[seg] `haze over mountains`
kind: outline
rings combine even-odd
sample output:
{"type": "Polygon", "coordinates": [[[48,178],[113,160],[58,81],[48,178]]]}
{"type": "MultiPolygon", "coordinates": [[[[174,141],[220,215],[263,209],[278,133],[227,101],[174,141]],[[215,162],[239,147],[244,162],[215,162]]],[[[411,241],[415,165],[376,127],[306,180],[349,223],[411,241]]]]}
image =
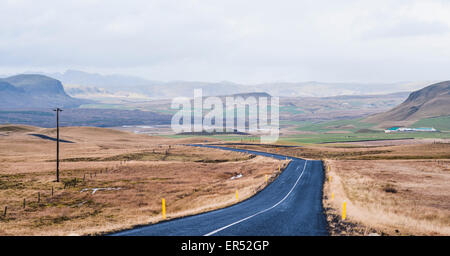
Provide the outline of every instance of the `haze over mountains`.
{"type": "Polygon", "coordinates": [[[88,100],[74,98],[67,95],[61,82],[48,76],[32,74],[23,74],[0,79],[0,123],[9,123],[35,125],[43,127],[53,127],[55,124],[55,116],[52,109],[56,107],[64,108],[64,112],[61,116],[60,121],[61,125],[66,126],[114,126],[128,124],[167,124],[170,120],[170,116],[147,111],[114,110],[104,109],[85,109],[77,108],[83,104],[92,102],[88,100]]]}
{"type": "Polygon", "coordinates": [[[194,88],[203,88],[203,96],[215,95],[220,97],[229,96],[261,96],[280,95],[280,119],[286,121],[317,121],[359,118],[374,114],[364,120],[370,123],[403,122],[417,121],[423,118],[449,115],[450,111],[450,81],[431,85],[415,92],[398,92],[386,94],[369,94],[378,91],[390,91],[418,85],[406,84],[387,84],[364,86],[360,84],[316,83],[286,83],[254,85],[242,85],[226,82],[216,83],[178,82],[160,82],[118,75],[106,76],[75,71],[68,71],[62,74],[52,75],[65,81],[64,85],[58,80],[47,76],[34,74],[23,74],[0,79],[0,122],[28,124],[47,126],[52,126],[53,122],[52,108],[61,107],[66,109],[64,123],[68,125],[88,125],[99,126],[168,124],[175,110],[170,108],[171,102],[170,98],[179,96],[192,97],[194,88]],[[337,96],[321,97],[302,96],[309,87],[314,95],[338,94],[337,96]],[[84,86],[71,86],[67,83],[80,83],[84,86]],[[67,89],[74,96],[79,96],[84,99],[68,96],[67,89]],[[365,95],[355,94],[364,91],[365,95]]]}
{"type": "Polygon", "coordinates": [[[0,108],[41,108],[64,107],[72,108],[77,107],[84,103],[89,102],[85,100],[77,99],[71,97],[65,93],[63,86],[60,81],[43,75],[23,74],[0,79],[0,108]]]}
{"type": "Polygon", "coordinates": [[[378,123],[400,121],[415,121],[426,118],[450,115],[450,81],[445,81],[439,83],[433,84],[422,89],[411,93],[407,99],[403,103],[392,109],[387,112],[376,114],[365,119],[367,122],[378,123]]]}
{"type": "Polygon", "coordinates": [[[68,94],[75,97],[96,99],[95,98],[115,97],[130,98],[151,98],[155,99],[170,98],[179,96],[192,97],[194,89],[201,88],[204,96],[212,96],[229,95],[238,93],[261,92],[266,92],[273,96],[292,97],[325,97],[343,95],[384,94],[389,93],[411,91],[421,88],[432,82],[409,82],[387,83],[337,83],[317,82],[313,81],[307,82],[274,82],[251,85],[242,84],[224,81],[220,82],[171,81],[168,82],[149,80],[137,77],[118,75],[103,75],[73,70],[68,70],[63,73],[47,73],[47,75],[61,81],[64,85],[68,94]]]}

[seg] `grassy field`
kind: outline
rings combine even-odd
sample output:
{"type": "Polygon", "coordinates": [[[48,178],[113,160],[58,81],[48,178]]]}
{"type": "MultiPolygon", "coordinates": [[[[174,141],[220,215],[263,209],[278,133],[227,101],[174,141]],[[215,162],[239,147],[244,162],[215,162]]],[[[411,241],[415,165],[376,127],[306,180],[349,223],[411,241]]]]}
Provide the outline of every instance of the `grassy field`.
{"type": "MultiPolygon", "coordinates": [[[[376,230],[377,234],[396,235],[450,235],[450,189],[448,185],[450,181],[450,160],[378,160],[372,161],[350,160],[331,160],[326,162],[330,168],[326,175],[331,178],[331,182],[327,179],[324,190],[324,206],[334,210],[334,214],[341,216],[343,204],[346,201],[346,222],[360,223],[365,227],[361,230],[376,230]],[[333,199],[330,197],[333,192],[333,199]]],[[[335,232],[334,235],[353,234],[352,230],[341,232],[335,232]]]]}
{"type": "MultiPolygon", "coordinates": [[[[377,140],[423,139],[450,139],[450,132],[446,132],[450,129],[450,117],[443,117],[441,118],[432,118],[422,120],[414,124],[413,127],[434,127],[444,132],[423,132],[393,133],[387,134],[382,130],[373,129],[374,124],[363,122],[362,119],[342,120],[323,122],[316,122],[280,121],[281,126],[286,126],[291,128],[282,128],[280,137],[278,143],[296,145],[326,143],[366,141],[377,140]],[[296,127],[291,131],[292,127],[296,127]]],[[[255,136],[229,135],[212,135],[210,136],[201,136],[206,139],[214,139],[226,141],[245,142],[256,142],[260,140],[255,136]]],[[[193,135],[170,135],[169,138],[189,138],[193,135]]]]}
{"type": "Polygon", "coordinates": [[[1,126],[0,147],[0,235],[77,235],[100,234],[132,227],[136,225],[155,223],[161,221],[161,199],[166,198],[167,219],[194,214],[227,206],[236,203],[235,191],[239,190],[240,201],[250,197],[265,186],[265,174],[272,180],[278,175],[278,167],[287,165],[285,161],[234,152],[184,146],[180,144],[200,142],[200,139],[172,139],[142,135],[101,128],[75,127],[62,127],[61,138],[76,143],[61,143],[61,183],[55,183],[55,142],[31,136],[30,132],[55,137],[55,129],[43,129],[34,127],[12,126],[1,126]],[[238,174],[243,174],[242,178],[230,179],[238,174]]]}
{"type": "Polygon", "coordinates": [[[212,140],[223,141],[246,142],[254,142],[259,141],[259,137],[255,136],[239,135],[233,135],[229,134],[231,135],[209,135],[211,136],[205,135],[198,136],[192,135],[165,135],[162,137],[177,139],[184,139],[197,138],[200,140],[206,140],[204,141],[212,140]]]}
{"type": "MultiPolygon", "coordinates": [[[[241,199],[249,197],[265,186],[264,175],[274,179],[279,165],[285,166],[286,162],[234,152],[182,146],[187,143],[230,142],[259,143],[256,136],[224,135],[205,136],[175,135],[154,137],[101,128],[63,127],[60,138],[76,143],[61,143],[61,170],[62,183],[55,183],[55,142],[29,135],[35,133],[55,137],[55,129],[44,129],[28,126],[9,126],[0,126],[0,214],[8,206],[6,216],[0,215],[0,235],[40,235],[99,234],[145,224],[161,221],[161,198],[166,198],[169,219],[227,206],[236,202],[234,195],[237,188],[241,199]],[[244,176],[239,179],[229,179],[240,173],[244,176]]],[[[366,234],[373,232],[390,235],[450,235],[450,209],[449,203],[450,155],[449,133],[408,133],[388,134],[376,132],[320,133],[305,130],[306,134],[297,134],[280,137],[280,144],[301,145],[301,147],[278,148],[271,145],[235,146],[245,148],[289,155],[309,159],[323,159],[330,168],[327,175],[332,177],[331,182],[325,181],[323,201],[333,235],[366,234]],[[341,206],[344,200],[348,203],[347,221],[340,221],[341,206]]],[[[335,127],[339,129],[352,124],[339,122],[329,122],[325,127],[335,127]]],[[[354,129],[362,128],[353,122],[354,129]]]]}
{"type": "Polygon", "coordinates": [[[341,131],[346,131],[355,132],[361,129],[366,129],[371,128],[375,125],[373,124],[360,121],[363,119],[352,119],[350,120],[339,120],[324,122],[318,122],[314,123],[310,122],[305,122],[297,127],[296,130],[303,131],[320,132],[341,131]]]}
{"type": "MultiPolygon", "coordinates": [[[[369,132],[365,133],[312,133],[302,134],[282,135],[279,139],[277,143],[282,144],[297,145],[312,144],[325,143],[348,142],[379,140],[390,140],[413,139],[450,139],[450,132],[422,133],[419,132],[415,133],[398,133],[386,134],[383,132],[369,132]]],[[[186,139],[191,138],[196,138],[207,141],[212,139],[217,140],[235,142],[259,142],[259,137],[255,136],[231,135],[191,136],[193,135],[167,135],[164,137],[178,139],[182,138],[186,139]]]]}
{"type": "Polygon", "coordinates": [[[301,114],[305,112],[300,108],[293,106],[280,106],[279,111],[283,113],[284,112],[290,113],[291,114],[301,114]]]}
{"type": "Polygon", "coordinates": [[[418,139],[430,138],[431,139],[450,139],[450,132],[433,133],[433,132],[398,133],[386,134],[383,132],[368,132],[366,133],[327,133],[305,134],[288,135],[280,138],[281,143],[282,142],[294,144],[315,143],[323,143],[346,142],[356,141],[375,140],[386,140],[407,139],[411,138],[418,139]]]}
{"type": "Polygon", "coordinates": [[[297,147],[290,147],[278,148],[272,145],[255,144],[253,145],[241,145],[235,144],[234,147],[250,149],[274,153],[278,153],[306,159],[322,159],[345,160],[384,160],[423,159],[432,159],[436,160],[445,159],[450,159],[450,144],[448,141],[445,143],[433,143],[417,141],[417,144],[399,145],[364,146],[359,145],[345,144],[308,145],[297,147]]]}
{"type": "Polygon", "coordinates": [[[450,131],[450,116],[447,116],[443,117],[427,118],[416,122],[411,126],[413,127],[433,127],[438,130],[443,131],[450,131]]]}
{"type": "MultiPolygon", "coordinates": [[[[323,133],[328,132],[338,131],[342,131],[357,132],[367,130],[374,130],[375,124],[364,122],[360,119],[352,119],[348,120],[339,120],[323,122],[288,122],[285,124],[297,126],[296,130],[301,131],[307,131],[323,133]]],[[[411,127],[433,127],[441,131],[450,131],[450,116],[442,116],[444,117],[426,118],[418,121],[412,124],[411,127]]]]}
{"type": "Polygon", "coordinates": [[[374,232],[378,234],[389,235],[450,235],[450,189],[448,185],[450,181],[450,142],[433,142],[429,140],[416,140],[414,144],[405,144],[405,140],[395,145],[365,145],[345,143],[339,144],[306,145],[301,147],[287,148],[279,148],[269,145],[235,145],[237,147],[283,154],[308,159],[323,159],[325,164],[326,176],[324,187],[323,201],[332,234],[337,235],[367,235],[374,232]],[[346,221],[341,220],[343,201],[347,203],[346,221]]]}

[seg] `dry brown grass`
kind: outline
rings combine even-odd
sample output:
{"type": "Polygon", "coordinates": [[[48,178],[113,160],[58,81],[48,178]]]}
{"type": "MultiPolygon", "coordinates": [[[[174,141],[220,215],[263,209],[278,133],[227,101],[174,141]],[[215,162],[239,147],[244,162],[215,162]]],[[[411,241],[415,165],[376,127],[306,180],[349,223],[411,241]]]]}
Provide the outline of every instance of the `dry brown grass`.
{"type": "MultiPolygon", "coordinates": [[[[265,186],[265,175],[274,178],[282,161],[234,152],[184,146],[177,140],[139,135],[107,129],[95,128],[70,127],[61,129],[62,138],[76,143],[61,143],[62,154],[61,173],[62,183],[55,183],[55,142],[31,136],[27,133],[37,133],[54,136],[54,129],[31,128],[15,130],[0,138],[0,235],[76,235],[99,234],[129,228],[136,225],[154,223],[161,220],[161,198],[166,198],[167,218],[174,218],[219,208],[235,203],[235,190],[239,190],[240,200],[246,199],[265,186]],[[110,188],[118,190],[104,190],[95,192],[82,190],[93,188],[110,188]],[[244,174],[242,178],[231,180],[238,173],[244,174]],[[8,206],[7,215],[3,216],[4,206],[8,206]],[[23,209],[23,199],[27,200],[23,209]],[[40,193],[40,201],[38,204],[38,193],[40,193]],[[54,195],[50,195],[53,187],[54,195]]],[[[184,144],[194,140],[183,140],[184,144]]]]}
{"type": "Polygon", "coordinates": [[[326,165],[331,167],[325,182],[323,202],[334,235],[365,235],[374,232],[390,235],[450,235],[450,143],[435,143],[425,140],[420,143],[412,144],[369,146],[343,144],[329,145],[314,145],[296,148],[281,148],[259,145],[238,147],[290,155],[310,159],[323,159],[326,165]],[[340,221],[343,201],[347,201],[347,221],[340,221]],[[330,199],[333,192],[334,200],[330,199]],[[330,184],[329,179],[330,174],[332,178],[330,184]]]}
{"type": "Polygon", "coordinates": [[[264,145],[241,146],[237,145],[237,147],[257,150],[287,155],[309,159],[344,159],[353,160],[402,159],[450,159],[450,143],[446,142],[440,143],[431,143],[428,141],[424,141],[421,143],[406,145],[402,144],[398,145],[362,146],[347,144],[332,144],[310,145],[298,147],[276,147],[264,145]]]}
{"type": "Polygon", "coordinates": [[[341,215],[343,202],[347,201],[347,217],[350,222],[360,223],[367,228],[376,230],[380,233],[391,235],[450,235],[450,160],[374,160],[370,161],[354,160],[328,160],[327,165],[331,167],[326,177],[331,176],[331,183],[327,181],[324,188],[324,205],[336,209],[337,213],[341,215]],[[335,195],[331,200],[331,193],[335,195]]]}

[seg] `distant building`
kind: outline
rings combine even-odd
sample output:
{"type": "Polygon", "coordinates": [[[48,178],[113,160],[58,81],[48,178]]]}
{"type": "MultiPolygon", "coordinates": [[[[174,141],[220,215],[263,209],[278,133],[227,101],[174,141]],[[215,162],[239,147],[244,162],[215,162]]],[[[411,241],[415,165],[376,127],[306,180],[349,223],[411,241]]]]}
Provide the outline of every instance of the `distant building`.
{"type": "Polygon", "coordinates": [[[410,128],[406,127],[392,127],[385,130],[385,133],[400,132],[437,132],[436,128],[430,127],[410,128]]]}

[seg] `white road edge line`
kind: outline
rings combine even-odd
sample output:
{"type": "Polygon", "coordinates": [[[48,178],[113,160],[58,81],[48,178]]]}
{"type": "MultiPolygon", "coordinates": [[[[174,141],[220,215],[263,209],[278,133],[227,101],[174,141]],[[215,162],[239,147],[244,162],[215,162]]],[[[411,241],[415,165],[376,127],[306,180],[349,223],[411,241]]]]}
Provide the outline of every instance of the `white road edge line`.
{"type": "Polygon", "coordinates": [[[265,212],[270,210],[274,208],[283,202],[292,192],[298,183],[304,172],[307,164],[308,160],[305,160],[305,163],[302,171],[300,175],[291,189],[286,195],[285,197],[278,202],[272,206],[259,212],[230,224],[215,230],[211,232],[204,235],[205,236],[210,236],[215,234],[219,232],[232,226],[247,220],[265,212]]]}

